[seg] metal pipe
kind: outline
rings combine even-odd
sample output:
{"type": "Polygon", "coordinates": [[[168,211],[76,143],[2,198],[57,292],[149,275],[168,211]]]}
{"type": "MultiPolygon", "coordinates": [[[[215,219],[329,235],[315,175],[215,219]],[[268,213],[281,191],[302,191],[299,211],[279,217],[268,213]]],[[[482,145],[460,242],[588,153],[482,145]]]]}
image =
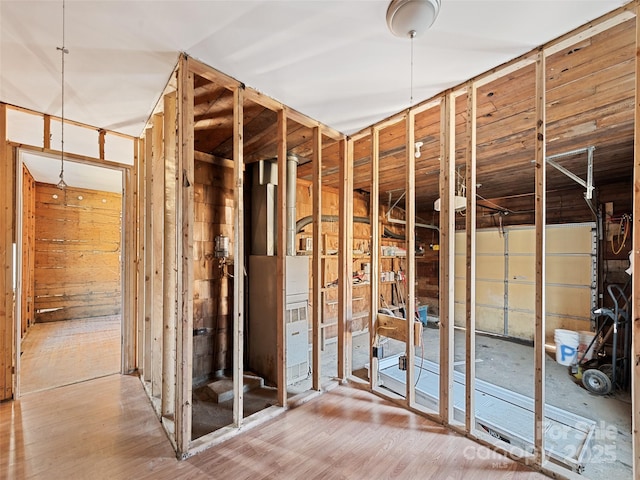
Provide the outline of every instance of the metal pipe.
{"type": "Polygon", "coordinates": [[[297,181],[297,175],[298,157],[289,153],[287,156],[287,171],[286,194],[287,218],[287,249],[286,254],[289,256],[296,256],[296,247],[295,243],[296,237],[296,205],[297,197],[296,193],[297,181]]]}

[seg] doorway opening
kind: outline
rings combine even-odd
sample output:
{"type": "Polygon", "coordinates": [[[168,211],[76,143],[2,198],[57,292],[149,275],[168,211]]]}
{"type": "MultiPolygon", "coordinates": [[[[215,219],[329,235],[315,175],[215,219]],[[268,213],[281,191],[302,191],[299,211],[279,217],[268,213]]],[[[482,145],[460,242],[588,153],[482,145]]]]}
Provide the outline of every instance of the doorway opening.
{"type": "Polygon", "coordinates": [[[16,304],[16,394],[20,395],[54,388],[122,372],[123,302],[123,170],[65,160],[65,180],[68,186],[64,189],[56,188],[59,158],[39,153],[20,151],[18,155],[17,176],[17,228],[16,263],[17,267],[16,288],[18,293],[16,304]]]}

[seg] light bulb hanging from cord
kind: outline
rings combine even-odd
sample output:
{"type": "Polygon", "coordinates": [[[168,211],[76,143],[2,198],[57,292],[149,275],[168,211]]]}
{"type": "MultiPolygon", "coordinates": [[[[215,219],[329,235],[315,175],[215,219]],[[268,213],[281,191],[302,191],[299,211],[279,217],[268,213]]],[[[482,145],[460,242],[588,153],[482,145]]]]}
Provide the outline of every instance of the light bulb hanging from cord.
{"type": "Polygon", "coordinates": [[[65,103],[65,55],[69,53],[69,52],[65,45],[65,0],[62,0],[62,46],[56,49],[61,52],[61,168],[59,176],[59,181],[56,187],[63,190],[68,186],[64,179],[64,127],[65,115],[64,111],[65,103]]]}

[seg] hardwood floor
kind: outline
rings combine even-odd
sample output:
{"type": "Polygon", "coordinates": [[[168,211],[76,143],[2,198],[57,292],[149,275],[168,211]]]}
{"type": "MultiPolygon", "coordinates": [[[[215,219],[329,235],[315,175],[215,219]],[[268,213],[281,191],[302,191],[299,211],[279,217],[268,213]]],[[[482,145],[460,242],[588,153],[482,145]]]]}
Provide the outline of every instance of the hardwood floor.
{"type": "Polygon", "coordinates": [[[33,325],[22,342],[21,349],[20,386],[22,395],[28,393],[57,387],[120,372],[121,352],[120,348],[121,338],[120,315],[94,318],[41,323],[33,325]]]}
{"type": "Polygon", "coordinates": [[[181,462],[177,461],[137,377],[112,375],[94,380],[27,395],[16,401],[0,403],[0,479],[234,479],[401,479],[530,480],[547,478],[421,417],[389,403],[370,393],[348,386],[341,386],[289,411],[270,422],[243,433],[227,442],[181,462]]]}

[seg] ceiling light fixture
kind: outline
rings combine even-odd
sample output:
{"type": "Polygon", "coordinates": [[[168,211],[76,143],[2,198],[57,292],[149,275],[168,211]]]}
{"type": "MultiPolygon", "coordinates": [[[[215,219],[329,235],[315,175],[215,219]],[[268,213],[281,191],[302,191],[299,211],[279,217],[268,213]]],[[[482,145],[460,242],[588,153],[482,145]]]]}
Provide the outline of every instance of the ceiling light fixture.
{"type": "Polygon", "coordinates": [[[409,106],[413,106],[413,60],[414,56],[413,43],[414,38],[425,31],[429,29],[437,17],[440,9],[441,0],[392,0],[387,10],[386,18],[388,27],[392,34],[396,36],[411,39],[410,84],[410,102],[409,106]]]}
{"type": "Polygon", "coordinates": [[[439,14],[441,4],[441,0],[392,0],[388,8],[386,16],[387,20],[387,25],[393,35],[400,37],[408,37],[412,38],[422,33],[430,28],[439,14]]]}
{"type": "Polygon", "coordinates": [[[64,179],[64,123],[65,117],[64,113],[65,95],[65,55],[69,53],[65,46],[65,0],[62,0],[62,46],[56,49],[61,52],[61,168],[59,176],[60,179],[56,187],[63,190],[67,187],[67,185],[64,179]]]}

